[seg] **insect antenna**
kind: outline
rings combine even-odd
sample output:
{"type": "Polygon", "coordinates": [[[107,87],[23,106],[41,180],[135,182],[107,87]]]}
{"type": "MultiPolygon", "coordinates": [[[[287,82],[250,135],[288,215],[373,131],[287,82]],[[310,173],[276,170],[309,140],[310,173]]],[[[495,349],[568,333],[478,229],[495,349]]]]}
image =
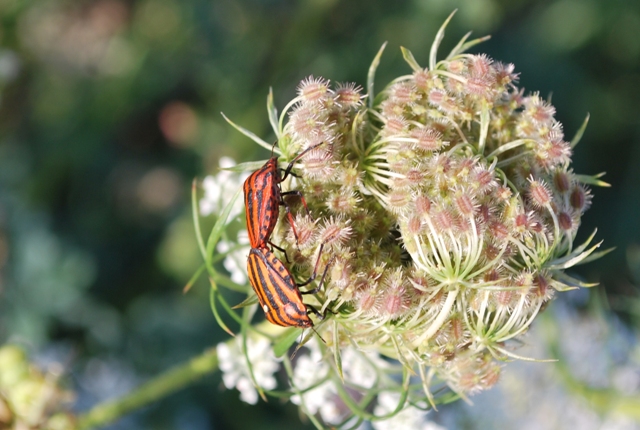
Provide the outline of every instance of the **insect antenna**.
{"type": "MultiPolygon", "coordinates": [[[[290,357],[290,360],[293,360],[300,348],[305,345],[308,341],[310,339],[305,339],[304,334],[304,328],[301,334],[301,340],[296,347],[290,357]]],[[[326,345],[327,345],[326,341],[323,339],[321,335],[317,332],[313,326],[310,326],[311,330],[321,339],[325,346],[326,345]]]]}
{"type": "Polygon", "coordinates": [[[291,172],[296,161],[297,161],[301,158],[306,154],[316,148],[324,144],[325,143],[324,141],[317,144],[313,145],[306,149],[302,151],[289,163],[287,167],[284,171],[282,178],[283,182],[291,172]]]}

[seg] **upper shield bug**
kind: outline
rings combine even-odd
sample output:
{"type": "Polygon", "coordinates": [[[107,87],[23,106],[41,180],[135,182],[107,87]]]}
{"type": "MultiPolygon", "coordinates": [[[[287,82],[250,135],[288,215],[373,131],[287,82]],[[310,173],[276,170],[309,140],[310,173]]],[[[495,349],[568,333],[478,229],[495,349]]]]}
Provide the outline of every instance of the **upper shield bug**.
{"type": "Polygon", "coordinates": [[[250,244],[252,248],[261,248],[269,244],[275,247],[270,241],[270,237],[275,227],[279,214],[279,206],[284,205],[296,239],[297,235],[289,209],[282,196],[291,195],[296,195],[300,197],[305,208],[308,212],[307,204],[300,191],[293,191],[281,192],[280,185],[290,174],[295,162],[311,150],[322,144],[322,143],[310,147],[298,154],[288,165],[281,177],[277,157],[273,156],[259,169],[251,174],[246,180],[243,187],[244,195],[247,227],[250,244]]]}

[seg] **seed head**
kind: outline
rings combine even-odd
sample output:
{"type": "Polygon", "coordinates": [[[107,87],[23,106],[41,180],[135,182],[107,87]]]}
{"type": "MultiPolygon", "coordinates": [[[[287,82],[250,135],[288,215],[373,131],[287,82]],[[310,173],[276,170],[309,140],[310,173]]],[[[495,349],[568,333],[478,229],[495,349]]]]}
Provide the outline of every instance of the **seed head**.
{"type": "Polygon", "coordinates": [[[297,235],[297,240],[293,228],[289,226],[286,239],[290,244],[298,246],[301,250],[308,249],[316,244],[317,228],[316,223],[318,222],[307,215],[298,213],[294,218],[294,224],[297,235]]]}
{"type": "Polygon", "coordinates": [[[387,203],[390,210],[394,213],[398,214],[403,212],[407,210],[410,204],[413,199],[412,193],[408,189],[404,188],[394,189],[389,192],[387,196],[387,203]]]}
{"type": "Polygon", "coordinates": [[[344,189],[350,190],[354,190],[362,187],[364,174],[357,166],[344,166],[339,172],[340,183],[344,189]]]}
{"type": "Polygon", "coordinates": [[[432,89],[428,94],[428,100],[430,104],[436,107],[440,107],[441,106],[445,103],[448,98],[447,94],[444,90],[440,89],[432,89]]]}
{"type": "Polygon", "coordinates": [[[411,298],[407,290],[407,285],[408,281],[405,277],[402,269],[398,268],[393,272],[386,274],[382,281],[382,288],[380,300],[380,309],[382,313],[390,319],[395,319],[402,315],[410,308],[411,298]]]}
{"type": "Polygon", "coordinates": [[[478,96],[487,99],[491,97],[495,83],[493,76],[489,75],[483,75],[481,76],[473,76],[468,78],[464,86],[463,91],[468,94],[472,96],[478,96]]]}
{"type": "Polygon", "coordinates": [[[432,84],[432,77],[427,68],[414,71],[413,77],[414,83],[417,89],[423,93],[428,91],[432,84]]]}
{"type": "Polygon", "coordinates": [[[301,163],[305,172],[305,177],[309,179],[324,180],[330,180],[335,171],[335,166],[331,152],[325,148],[319,147],[309,152],[301,159],[301,163]]]}
{"type": "Polygon", "coordinates": [[[352,232],[352,229],[350,225],[350,221],[346,221],[341,217],[331,217],[323,222],[324,224],[318,235],[319,242],[325,244],[330,247],[335,246],[340,246],[346,244],[350,237],[352,232]]]}
{"type": "Polygon", "coordinates": [[[432,214],[434,224],[437,230],[443,234],[447,232],[452,231],[457,225],[456,218],[454,214],[449,210],[445,209],[441,209],[432,214]]]}
{"type": "Polygon", "coordinates": [[[301,82],[298,87],[298,95],[303,102],[317,102],[323,99],[324,97],[332,92],[329,87],[330,81],[322,78],[315,78],[311,76],[301,82]]]}
{"type": "Polygon", "coordinates": [[[531,120],[534,124],[541,125],[549,125],[554,121],[555,109],[554,107],[540,98],[539,93],[535,93],[530,96],[525,98],[523,101],[525,108],[524,115],[531,120]]]}
{"type": "Polygon", "coordinates": [[[497,191],[496,196],[500,201],[507,201],[512,197],[513,193],[511,189],[505,186],[501,186],[503,187],[499,187],[497,191]]]}
{"type": "Polygon", "coordinates": [[[518,81],[520,75],[514,72],[515,67],[512,63],[504,64],[499,62],[494,65],[494,70],[496,81],[500,86],[504,88],[508,85],[512,84],[518,81]]]}
{"type": "Polygon", "coordinates": [[[477,205],[475,204],[473,196],[461,190],[457,194],[454,199],[455,206],[460,214],[464,217],[468,217],[473,216],[477,209],[477,205]]]}
{"type": "Polygon", "coordinates": [[[553,175],[553,183],[556,189],[559,193],[563,194],[569,191],[571,186],[572,181],[569,175],[565,170],[557,169],[553,175]]]}
{"type": "Polygon", "coordinates": [[[419,93],[417,93],[415,85],[405,82],[404,82],[393,85],[390,91],[389,98],[392,102],[401,105],[409,105],[414,103],[418,101],[420,97],[419,93]]]}
{"type": "Polygon", "coordinates": [[[543,182],[539,180],[535,180],[531,175],[529,181],[529,196],[532,203],[534,207],[541,208],[547,207],[551,201],[551,193],[547,185],[543,182]]]}
{"type": "MultiPolygon", "coordinates": [[[[304,194],[311,217],[302,207],[292,207],[298,239],[281,216],[273,241],[284,248],[292,264],[286,264],[296,280],[308,279],[318,260],[317,276],[327,273],[316,293],[302,296],[305,304],[327,315],[328,321],[318,322],[309,308],[316,332],[327,342],[316,347],[315,358],[328,372],[294,388],[295,393],[327,386],[321,401],[304,409],[321,419],[321,404],[333,404],[329,426],[344,420],[345,403],[338,405],[335,383],[343,377],[354,402],[377,397],[388,391],[405,394],[412,404],[438,403],[439,396],[428,392],[433,380],[443,381],[462,396],[492,387],[499,380],[500,364],[510,358],[518,336],[526,331],[556,292],[573,287],[576,280],[562,274],[563,269],[583,260],[596,248],[573,243],[582,215],[592,202],[586,183],[597,182],[571,172],[572,147],[555,117],[555,108],[537,93],[527,94],[516,86],[518,78],[514,65],[497,62],[485,55],[470,55],[459,51],[470,45],[462,43],[447,57],[438,56],[439,61],[423,69],[405,52],[413,70],[392,82],[363,106],[360,86],[344,83],[332,89],[328,80],[310,77],[302,82],[282,118],[289,120],[275,131],[285,161],[314,144],[325,142],[296,161],[293,172],[298,177],[280,184],[283,192],[298,190],[304,194]],[[350,381],[346,355],[375,353],[372,363],[384,356],[408,368],[407,374],[422,375],[422,383],[403,386],[381,366],[373,372],[377,393],[370,397],[358,382],[350,381]],[[414,385],[428,390],[418,395],[414,385]],[[336,365],[326,364],[334,357],[336,365]]],[[[374,404],[358,404],[358,413],[375,411],[374,404]]]]}
{"type": "Polygon", "coordinates": [[[581,185],[576,185],[571,192],[570,201],[571,207],[582,213],[590,206],[591,202],[591,196],[590,192],[581,185]]]}
{"type": "Polygon", "coordinates": [[[449,143],[442,140],[442,134],[432,128],[415,127],[409,135],[416,140],[415,149],[430,152],[436,152],[449,143]]]}
{"type": "Polygon", "coordinates": [[[422,195],[418,195],[414,201],[415,207],[415,212],[418,216],[422,217],[430,212],[431,207],[431,203],[430,199],[426,196],[422,195]]]}
{"type": "Polygon", "coordinates": [[[352,268],[347,259],[339,258],[335,258],[332,262],[330,269],[330,274],[332,281],[332,287],[339,290],[343,290],[348,287],[351,283],[352,277],[352,268]]]}
{"type": "Polygon", "coordinates": [[[339,190],[327,196],[326,205],[332,213],[342,214],[343,213],[349,213],[357,211],[358,205],[361,199],[355,191],[339,190]]]}
{"type": "Polygon", "coordinates": [[[535,297],[543,301],[548,301],[553,297],[554,291],[551,287],[547,275],[543,273],[538,273],[534,278],[533,283],[534,287],[532,291],[535,297]]]}
{"type": "Polygon", "coordinates": [[[302,141],[313,139],[317,136],[322,133],[322,129],[325,125],[324,116],[325,112],[323,112],[319,105],[307,104],[299,104],[289,115],[289,121],[288,125],[294,136],[302,141]]]}
{"type": "Polygon", "coordinates": [[[361,106],[363,97],[361,94],[362,88],[353,83],[347,83],[343,84],[339,84],[335,91],[335,95],[334,99],[336,103],[346,109],[351,108],[357,108],[361,106]]]}
{"type": "Polygon", "coordinates": [[[418,216],[412,216],[407,220],[406,225],[406,230],[408,234],[415,236],[420,235],[424,230],[425,226],[423,220],[418,216]]]}
{"type": "Polygon", "coordinates": [[[457,75],[462,75],[467,73],[467,64],[465,61],[461,60],[452,60],[454,61],[449,61],[446,65],[448,71],[457,75]]]}
{"type": "Polygon", "coordinates": [[[368,288],[366,289],[358,290],[356,297],[357,297],[357,308],[366,314],[377,314],[377,310],[380,306],[380,301],[375,289],[368,288]]]}
{"type": "Polygon", "coordinates": [[[571,215],[566,212],[562,211],[557,214],[558,222],[559,225],[561,229],[565,231],[569,231],[573,230],[574,224],[571,215]]]}

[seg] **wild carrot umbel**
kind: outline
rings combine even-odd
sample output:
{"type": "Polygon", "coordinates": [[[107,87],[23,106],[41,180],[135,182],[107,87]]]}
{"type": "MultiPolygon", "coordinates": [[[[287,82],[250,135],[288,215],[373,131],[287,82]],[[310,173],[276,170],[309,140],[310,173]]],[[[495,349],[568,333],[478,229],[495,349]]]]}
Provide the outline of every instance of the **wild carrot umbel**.
{"type": "MultiPolygon", "coordinates": [[[[437,35],[426,67],[418,64],[409,50],[401,49],[412,73],[396,78],[379,93],[373,94],[373,81],[382,48],[370,68],[366,95],[357,84],[331,85],[327,79],[310,77],[299,83],[298,94],[278,116],[269,97],[269,115],[283,163],[312,147],[293,165],[298,177],[282,183],[283,191],[294,185],[305,195],[312,218],[300,210],[295,217],[295,235],[290,223],[278,222],[272,235],[291,260],[290,271],[295,278],[308,278],[318,257],[323,268],[332,260],[322,289],[309,300],[321,312],[331,309],[335,313],[315,327],[327,344],[310,345],[313,360],[331,362],[302,382],[295,370],[308,360],[304,354],[296,364],[284,358],[295,400],[309,416],[337,425],[363,420],[389,419],[411,405],[425,407],[439,403],[446,394],[432,394],[445,385],[461,397],[492,387],[499,379],[502,360],[519,357],[511,342],[527,329],[556,292],[588,285],[565,273],[567,268],[598,258],[598,244],[588,247],[593,235],[579,247],[573,244],[582,215],[592,201],[587,185],[607,185],[594,177],[575,174],[570,167],[572,152],[586,126],[586,122],[571,141],[566,140],[553,106],[536,93],[526,95],[517,86],[518,76],[513,65],[497,62],[484,55],[469,54],[464,52],[485,39],[467,41],[466,37],[440,62],[436,56],[448,19],[437,35]],[[326,413],[308,396],[330,383],[331,388],[323,391],[323,406],[332,401],[332,413],[326,413]],[[359,384],[357,360],[364,361],[375,383],[359,384]],[[397,402],[397,407],[388,407],[389,398],[397,402]]],[[[235,126],[264,147],[269,145],[240,127],[235,126]]]]}

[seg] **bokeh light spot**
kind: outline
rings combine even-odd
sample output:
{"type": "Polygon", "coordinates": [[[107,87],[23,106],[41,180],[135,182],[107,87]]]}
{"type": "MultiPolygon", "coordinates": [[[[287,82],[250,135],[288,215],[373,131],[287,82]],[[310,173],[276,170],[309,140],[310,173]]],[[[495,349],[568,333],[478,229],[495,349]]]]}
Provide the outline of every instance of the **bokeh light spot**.
{"type": "Polygon", "coordinates": [[[163,108],[159,116],[159,126],[166,139],[175,146],[180,147],[191,146],[198,134],[199,130],[198,118],[192,108],[183,102],[176,101],[170,103],[163,108]]]}

